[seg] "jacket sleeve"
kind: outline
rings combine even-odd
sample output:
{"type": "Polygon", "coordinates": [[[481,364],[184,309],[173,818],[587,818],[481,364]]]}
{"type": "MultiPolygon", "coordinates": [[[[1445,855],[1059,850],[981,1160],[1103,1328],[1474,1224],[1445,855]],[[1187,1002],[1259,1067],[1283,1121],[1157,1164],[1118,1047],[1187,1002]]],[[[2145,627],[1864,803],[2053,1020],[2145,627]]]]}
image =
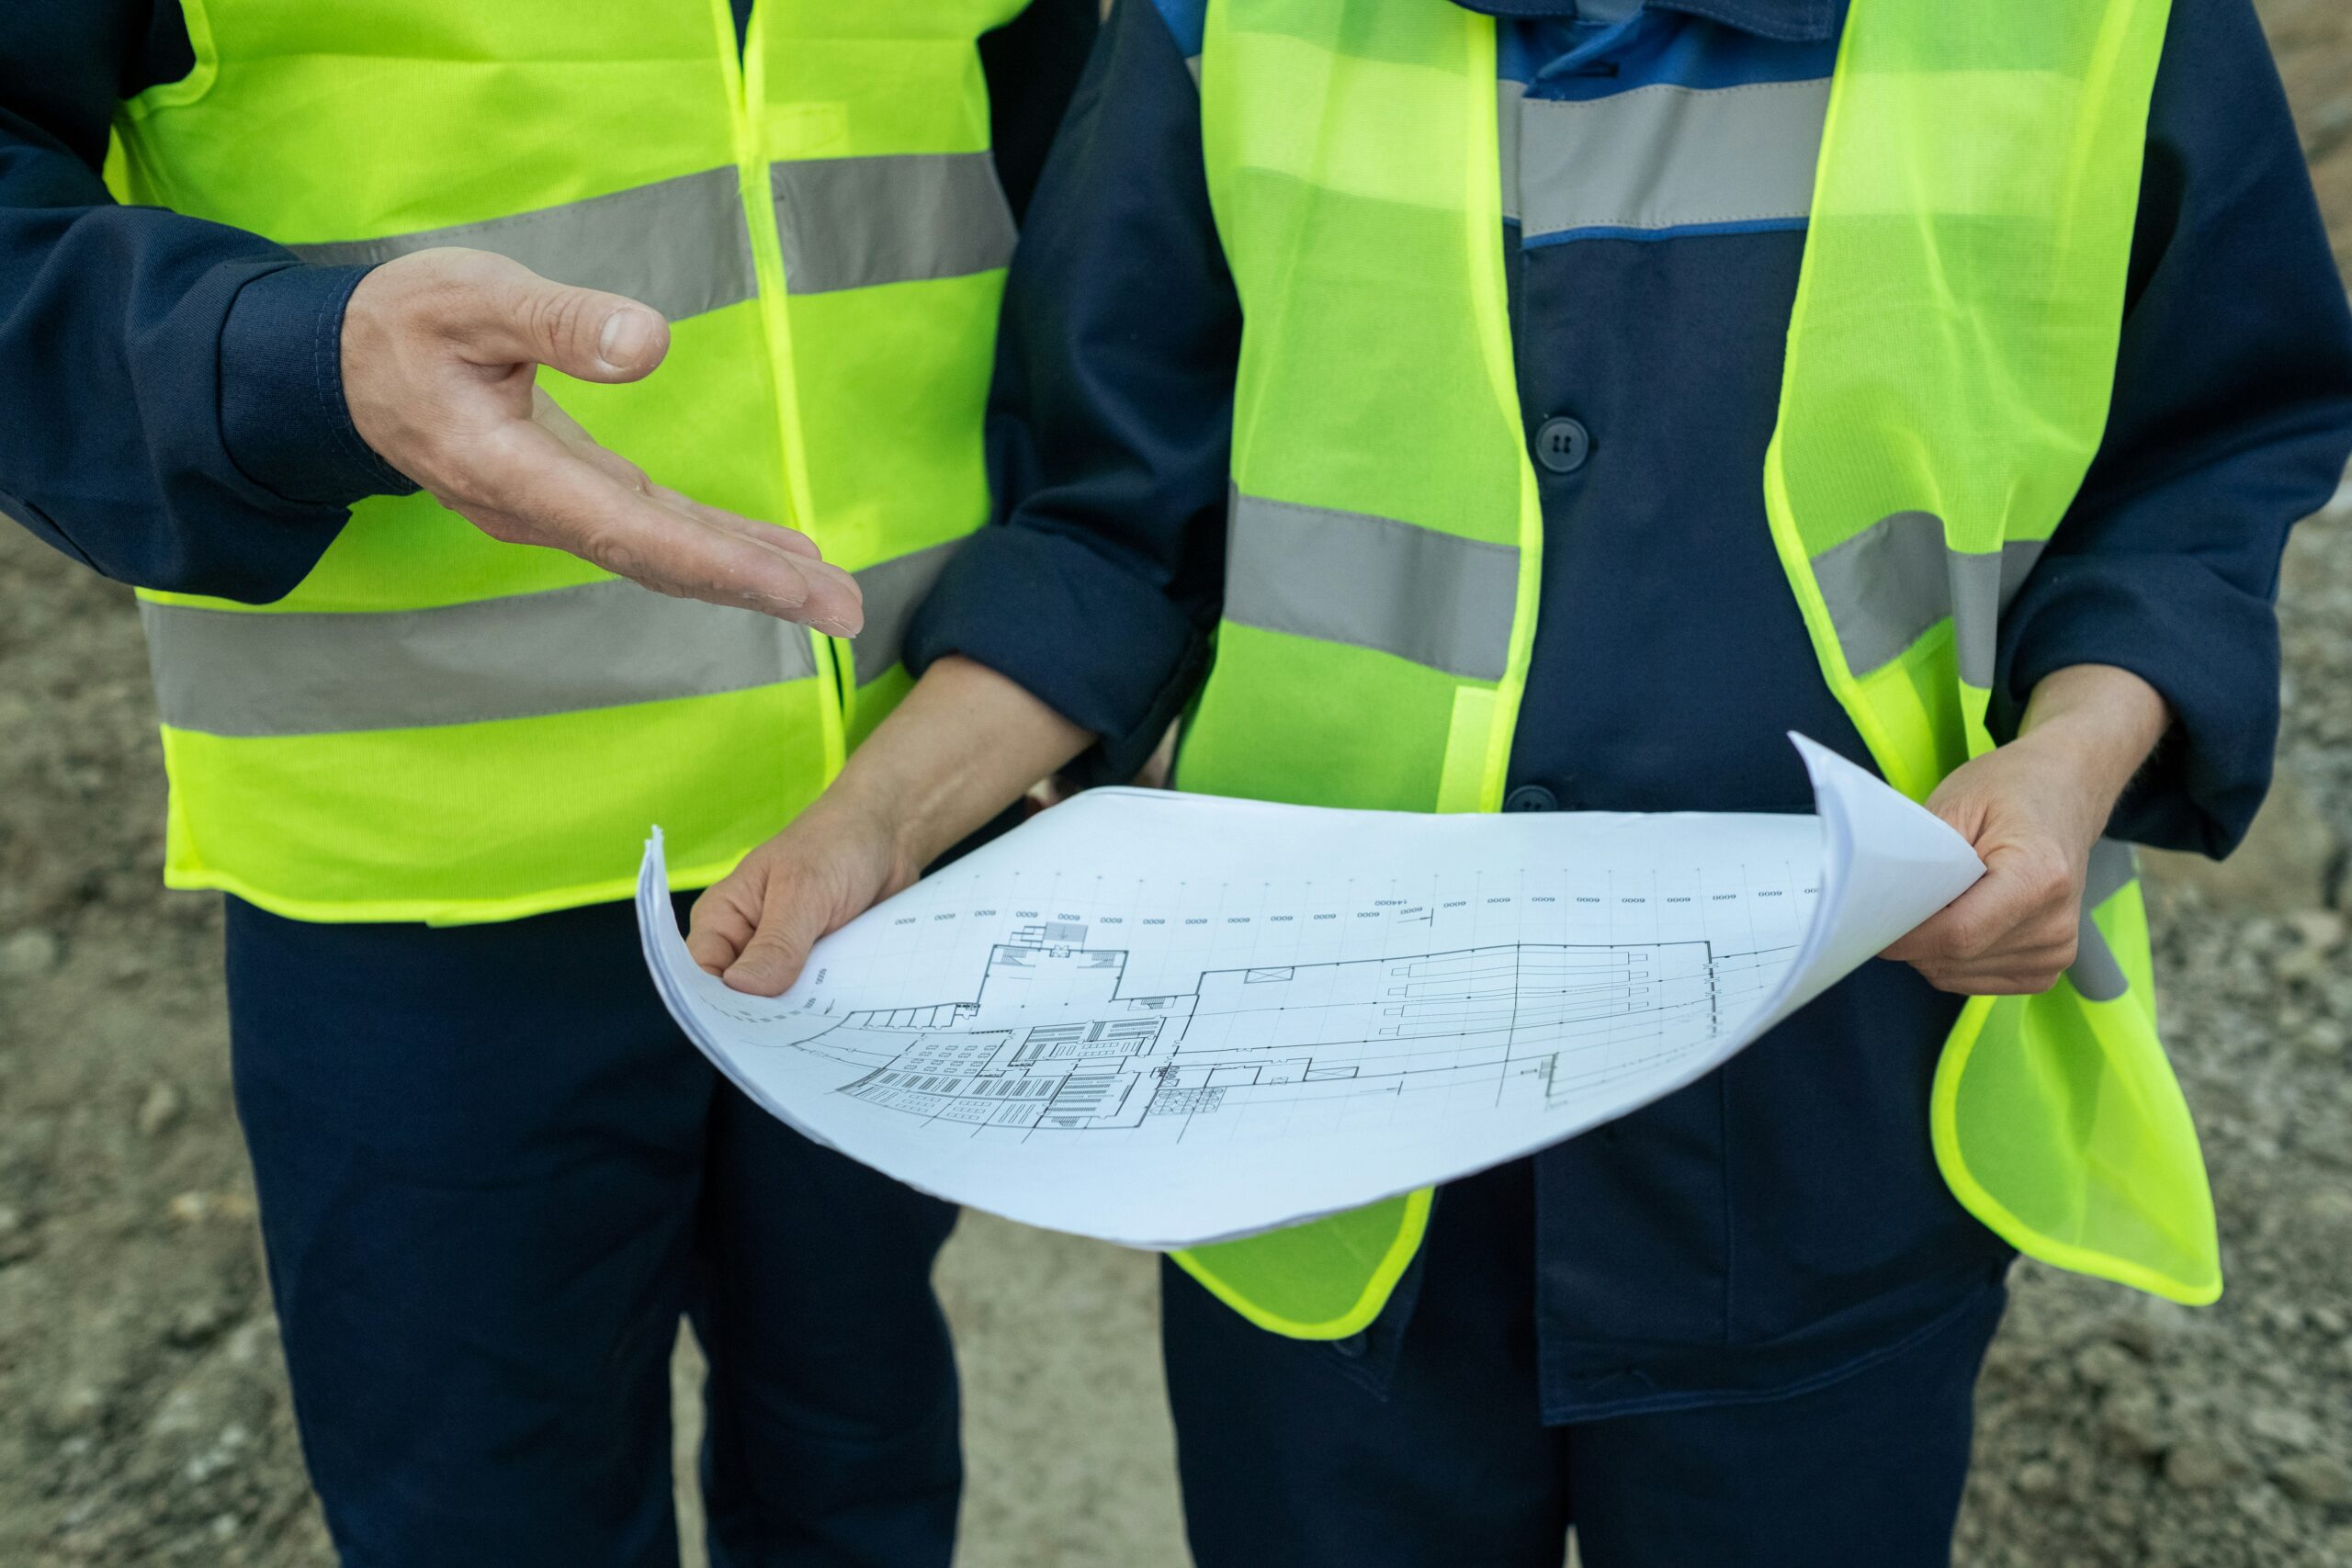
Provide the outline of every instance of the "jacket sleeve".
{"type": "Polygon", "coordinates": [[[99,178],[115,105],[155,59],[151,33],[185,29],[175,5],[151,18],[146,0],[88,0],[78,5],[0,6],[0,508],[46,541],[119,581],[263,603],[290,592],[330,544],[355,499],[409,487],[358,440],[342,400],[339,353],[342,307],[364,269],[303,266],[287,251],[246,232],[157,209],[117,206],[99,178]]]}
{"type": "Polygon", "coordinates": [[[2074,507],[2004,620],[1995,717],[2013,728],[2037,681],[2078,662],[2122,666],[2152,682],[2171,703],[2177,724],[2120,807],[2109,830],[2131,840],[2222,855],[2243,837],[2268,786],[2279,716],[2281,655],[2274,609],[2281,558],[2291,525],[2327,502],[2352,450],[2352,327],[2296,133],[2268,49],[2248,0],[2180,0],[2175,6],[2154,101],[2114,400],[2106,440],[2074,507]]]}
{"type": "Polygon", "coordinates": [[[1240,310],[1213,224],[1202,160],[1198,96],[1183,56],[1162,17],[1142,0],[1122,0],[1106,27],[1036,192],[1008,283],[989,417],[989,442],[996,518],[958,552],[910,628],[906,655],[912,671],[956,652],[1004,673],[1101,740],[1076,771],[1088,783],[1133,777],[1202,678],[1222,586],[1231,400],[1238,357],[1240,310]]]}

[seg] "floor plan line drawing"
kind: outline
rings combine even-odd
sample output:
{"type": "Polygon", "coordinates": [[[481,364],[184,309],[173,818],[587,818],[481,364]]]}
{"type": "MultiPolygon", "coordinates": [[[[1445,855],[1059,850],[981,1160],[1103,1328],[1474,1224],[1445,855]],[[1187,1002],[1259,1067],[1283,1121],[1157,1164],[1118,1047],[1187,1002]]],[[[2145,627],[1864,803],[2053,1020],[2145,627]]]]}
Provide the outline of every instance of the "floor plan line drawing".
{"type": "MultiPolygon", "coordinates": [[[[1753,993],[1774,970],[1719,968],[1707,941],[1629,945],[1503,944],[1374,959],[1203,970],[1185,992],[1125,995],[1125,949],[1087,946],[1087,927],[1064,922],[1046,931],[1033,928],[993,948],[970,999],[850,1012],[793,1047],[872,1066],[836,1091],[919,1119],[1051,1134],[1136,1126],[1145,1117],[1202,1118],[1256,1105],[1346,1100],[1482,1084],[1488,1105],[1516,1092],[1547,1100],[1578,1075],[1577,1055],[1608,1050],[1616,1066],[1627,1041],[1653,1039],[1663,1055],[1715,1037],[1723,1028],[1724,989],[1753,993]],[[1250,1025],[1246,1042],[1232,1038],[1239,1022],[1250,1025]]],[[[1761,956],[1784,965],[1792,949],[1761,956]]]]}
{"type": "Polygon", "coordinates": [[[638,889],[640,926],[653,982],[687,1034],[736,1085],[794,1128],[932,1193],[1027,1222],[1146,1247],[1177,1247],[1265,1229],[1474,1171],[1598,1125],[1697,1079],[1966,886],[1983,868],[1948,827],[1849,762],[1801,744],[1823,807],[1818,816],[1554,814],[1545,818],[1351,812],[1134,790],[1088,792],[917,884],[818,942],[799,980],[774,999],[737,993],[695,965],[676,928],[659,836],[649,843],[638,889]]]}

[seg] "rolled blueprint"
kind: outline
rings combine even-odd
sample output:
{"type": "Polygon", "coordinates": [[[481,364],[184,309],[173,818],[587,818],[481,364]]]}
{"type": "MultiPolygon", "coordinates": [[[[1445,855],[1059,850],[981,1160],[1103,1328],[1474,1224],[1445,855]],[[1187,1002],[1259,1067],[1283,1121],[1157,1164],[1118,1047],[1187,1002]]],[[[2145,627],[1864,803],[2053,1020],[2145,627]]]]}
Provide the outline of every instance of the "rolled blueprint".
{"type": "Polygon", "coordinates": [[[1129,788],[1087,792],[896,896],[820,942],[797,985],[775,1000],[735,993],[693,963],[675,923],[658,829],[646,849],[637,901],[646,956],[659,991],[684,1032],[743,1092],[796,1130],[924,1191],[1024,1223],[1145,1248],[1168,1249],[1251,1235],[1477,1171],[1586,1132],[1702,1077],[1973,885],[1984,869],[1959,834],[1866,772],[1806,739],[1793,737],[1813,779],[1818,815],[1583,813],[1443,816],[1336,810],[1129,788]]]}

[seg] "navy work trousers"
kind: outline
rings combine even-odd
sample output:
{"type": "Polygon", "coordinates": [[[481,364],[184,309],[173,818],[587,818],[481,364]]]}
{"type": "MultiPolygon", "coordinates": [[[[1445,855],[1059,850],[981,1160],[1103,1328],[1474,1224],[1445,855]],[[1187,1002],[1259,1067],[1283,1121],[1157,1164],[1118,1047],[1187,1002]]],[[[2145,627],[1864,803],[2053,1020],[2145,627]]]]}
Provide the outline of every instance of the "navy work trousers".
{"type": "Polygon", "coordinates": [[[1993,1284],[1930,1330],[1848,1375],[1784,1397],[1546,1427],[1543,1422],[1534,1312],[1532,1190],[1523,1160],[1442,1190],[1418,1275],[1368,1334],[1331,1345],[1290,1341],[1250,1325],[1171,1265],[1164,1269],[1164,1336],[1189,1536],[1198,1568],[1559,1568],[1572,1522],[1584,1568],[1945,1568],[1969,1457],[1974,1382],[2006,1298],[1993,1284]]]}
{"type": "Polygon", "coordinates": [[[358,1568],[613,1568],[673,1564],[669,1364],[681,1314],[689,1314],[710,1361],[704,1473],[712,1558],[725,1568],[929,1568],[949,1562],[961,1478],[954,1357],[929,1277],[955,1212],[796,1135],[741,1097],[673,1028],[645,976],[630,906],[619,903],[477,928],[300,924],[231,900],[227,947],[236,1099],[255,1170],[265,1242],[306,1458],[343,1561],[358,1568]]]}

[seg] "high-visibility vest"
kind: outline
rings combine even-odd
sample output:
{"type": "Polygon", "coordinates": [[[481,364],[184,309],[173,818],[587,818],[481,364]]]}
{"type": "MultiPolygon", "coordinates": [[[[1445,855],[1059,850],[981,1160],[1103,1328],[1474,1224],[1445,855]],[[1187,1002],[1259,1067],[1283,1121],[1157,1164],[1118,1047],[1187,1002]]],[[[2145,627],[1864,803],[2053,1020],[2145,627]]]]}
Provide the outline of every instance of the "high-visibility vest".
{"type": "MultiPolygon", "coordinates": [[[[1200,69],[1208,185],[1246,321],[1235,414],[1230,563],[1215,662],[1178,763],[1181,788],[1344,807],[1496,810],[1535,631],[1544,527],[1516,392],[1503,265],[1494,23],[1447,0],[1214,0],[1200,69]]],[[[1826,676],[1890,782],[1916,798],[1993,742],[1984,723],[2000,607],[2066,512],[2102,436],[2111,389],[2150,97],[2167,0],[1853,0],[1832,88],[1775,436],[1761,480],[1774,539],[1826,676]]],[[[2047,995],[1969,1000],[1942,1051],[1929,1110],[1936,1156],[1958,1201],[2026,1254],[2190,1303],[2220,1292],[2213,1210],[2193,1126],[2156,1033],[2144,913],[2129,850],[2105,842],[2094,855],[2080,960],[2047,995]]],[[[1430,1206],[1426,1190],[1317,1223],[1179,1256],[1194,1278],[1262,1327],[1304,1338],[1341,1337],[1368,1325],[1418,1247],[1430,1206]]]]}
{"type": "Polygon", "coordinates": [[[612,388],[545,376],[556,396],[600,441],[704,502],[808,532],[864,588],[865,627],[853,644],[741,611],[662,597],[559,551],[498,543],[424,495],[366,500],[299,589],[266,607],[158,592],[142,595],[172,784],[166,877],[175,886],[220,888],[296,919],[458,921],[503,919],[628,895],[647,826],[664,827],[681,886],[710,882],[816,795],[907,686],[898,639],[957,539],[986,520],[981,423],[1012,219],[992,168],[988,95],[975,40],[1023,8],[1023,0],[762,0],[741,46],[725,0],[184,0],[196,70],[121,107],[117,194],[253,231],[322,262],[377,261],[437,244],[498,251],[556,280],[631,295],[671,319],[671,353],[648,382],[612,388]]]}

